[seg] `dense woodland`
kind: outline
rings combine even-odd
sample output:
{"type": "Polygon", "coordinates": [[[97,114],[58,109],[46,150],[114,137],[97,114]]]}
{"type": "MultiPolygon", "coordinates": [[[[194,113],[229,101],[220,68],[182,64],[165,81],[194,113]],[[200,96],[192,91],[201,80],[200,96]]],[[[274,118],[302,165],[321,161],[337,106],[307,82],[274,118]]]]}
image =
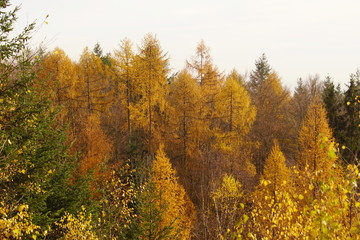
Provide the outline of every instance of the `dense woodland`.
{"type": "Polygon", "coordinates": [[[194,49],[194,54],[186,60],[186,68],[175,73],[169,66],[169,59],[155,35],[147,34],[138,45],[125,38],[112,53],[104,54],[98,43],[93,49],[85,48],[78,60],[72,61],[60,47],[50,51],[29,48],[28,44],[36,24],[30,24],[17,35],[13,29],[18,8],[10,7],[8,0],[1,0],[0,6],[0,239],[262,239],[360,239],[359,165],[360,139],[360,72],[352,73],[344,90],[335,85],[330,76],[323,80],[316,76],[300,79],[293,93],[284,87],[278,74],[268,61],[265,54],[255,61],[254,69],[248,74],[241,74],[234,70],[227,74],[217,68],[211,57],[209,49],[202,40],[194,49]]]}

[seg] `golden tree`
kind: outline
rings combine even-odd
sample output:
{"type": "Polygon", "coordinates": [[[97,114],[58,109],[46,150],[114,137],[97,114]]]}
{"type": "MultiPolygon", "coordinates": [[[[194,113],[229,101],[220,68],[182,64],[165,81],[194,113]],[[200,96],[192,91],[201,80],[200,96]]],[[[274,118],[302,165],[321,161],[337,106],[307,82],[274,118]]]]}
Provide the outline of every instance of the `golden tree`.
{"type": "Polygon", "coordinates": [[[189,199],[183,187],[178,183],[178,179],[176,175],[176,171],[173,169],[171,164],[164,151],[162,145],[156,154],[156,156],[152,168],[153,175],[151,179],[154,185],[156,193],[159,197],[155,199],[155,203],[158,208],[162,208],[162,214],[161,225],[162,227],[171,226],[172,235],[178,236],[178,239],[191,239],[191,232],[195,219],[194,207],[192,203],[189,199]]]}
{"type": "Polygon", "coordinates": [[[70,122],[74,116],[74,101],[76,94],[75,90],[75,86],[78,80],[78,76],[75,64],[71,60],[65,53],[64,51],[56,47],[53,51],[45,55],[41,60],[39,66],[39,70],[37,74],[38,84],[45,84],[49,86],[50,91],[47,97],[51,99],[55,106],[62,106],[61,110],[61,114],[59,115],[60,121],[64,124],[69,124],[69,120],[70,122]]]}
{"type": "Polygon", "coordinates": [[[235,74],[233,73],[228,77],[215,98],[215,108],[218,121],[216,129],[216,139],[215,148],[219,150],[223,155],[224,160],[223,160],[222,164],[226,171],[229,171],[234,174],[234,173],[242,170],[251,175],[255,175],[255,171],[254,166],[250,163],[250,159],[245,149],[248,143],[245,139],[245,137],[249,132],[253,123],[255,120],[256,112],[255,108],[251,103],[250,97],[244,87],[240,83],[235,74]]]}
{"type": "Polygon", "coordinates": [[[258,69],[252,73],[252,81],[248,84],[251,91],[250,92],[253,102],[257,110],[256,120],[253,125],[250,135],[253,141],[258,143],[260,149],[254,149],[254,161],[257,170],[260,174],[263,169],[265,161],[272,147],[272,142],[274,138],[278,139],[279,143],[283,150],[285,155],[289,152],[290,141],[292,135],[290,131],[288,131],[290,125],[288,120],[287,111],[290,101],[290,96],[289,91],[283,88],[280,78],[276,72],[270,70],[265,55],[256,64],[258,69]]]}
{"type": "Polygon", "coordinates": [[[171,129],[169,132],[171,137],[167,148],[170,150],[172,158],[180,160],[174,162],[180,176],[185,185],[191,185],[196,158],[199,156],[199,150],[197,147],[197,142],[200,137],[199,134],[199,127],[201,123],[198,117],[198,111],[200,104],[200,89],[195,79],[189,74],[187,70],[184,70],[180,72],[171,85],[169,99],[169,103],[171,107],[171,129]]]}
{"type": "Polygon", "coordinates": [[[165,98],[168,94],[168,89],[167,76],[169,71],[168,66],[168,60],[165,56],[162,50],[159,42],[157,38],[151,34],[147,34],[144,38],[140,47],[140,51],[135,60],[135,66],[136,70],[135,75],[138,80],[137,90],[134,97],[135,98],[134,102],[130,104],[130,111],[133,113],[130,120],[134,123],[134,126],[141,129],[145,132],[146,136],[145,138],[147,149],[152,155],[163,134],[164,130],[162,126],[165,120],[165,116],[166,102],[165,98]]]}
{"type": "Polygon", "coordinates": [[[312,102],[309,107],[301,128],[299,134],[298,142],[299,148],[297,156],[297,163],[300,171],[304,173],[309,172],[310,176],[309,176],[299,180],[303,188],[307,188],[309,184],[313,185],[312,194],[313,199],[320,197],[320,188],[319,183],[329,181],[329,179],[338,178],[340,174],[333,140],[332,133],[328,125],[326,117],[326,111],[322,105],[320,98],[315,98],[312,102]]]}
{"type": "Polygon", "coordinates": [[[121,103],[126,109],[126,127],[128,135],[130,137],[132,126],[131,120],[132,118],[132,113],[130,108],[130,104],[134,101],[136,88],[138,84],[136,81],[135,75],[134,62],[135,54],[132,49],[132,43],[129,39],[125,39],[120,42],[119,49],[114,51],[114,65],[117,77],[116,97],[120,98],[121,103]]]}
{"type": "Polygon", "coordinates": [[[108,66],[103,64],[101,58],[94,53],[90,52],[87,46],[80,57],[80,60],[77,67],[78,67],[79,80],[76,85],[76,96],[78,103],[78,107],[88,112],[100,112],[105,111],[108,107],[111,101],[111,96],[109,86],[109,79],[111,79],[111,73],[108,68],[108,66]]]}

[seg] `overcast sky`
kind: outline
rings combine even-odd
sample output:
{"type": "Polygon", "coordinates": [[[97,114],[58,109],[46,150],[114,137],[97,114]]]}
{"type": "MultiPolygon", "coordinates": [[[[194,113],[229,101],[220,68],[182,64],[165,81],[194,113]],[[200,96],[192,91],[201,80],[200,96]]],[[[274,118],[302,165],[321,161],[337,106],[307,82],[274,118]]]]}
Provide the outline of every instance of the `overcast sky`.
{"type": "Polygon", "coordinates": [[[299,77],[305,78],[318,73],[323,80],[328,74],[334,81],[342,84],[348,82],[350,74],[355,72],[360,66],[360,0],[354,0],[221,0],[127,0],[64,0],[60,1],[42,0],[16,0],[11,2],[15,5],[21,4],[21,10],[19,14],[19,25],[36,20],[40,25],[49,13],[48,24],[43,24],[36,33],[32,42],[36,44],[44,41],[49,50],[59,46],[74,60],[78,59],[83,49],[88,46],[92,49],[96,42],[100,43],[105,52],[111,52],[117,47],[119,42],[126,37],[138,44],[146,33],[154,33],[160,41],[163,50],[169,53],[171,67],[174,72],[184,68],[185,60],[193,56],[197,45],[202,38],[210,48],[214,64],[227,73],[235,67],[240,73],[253,70],[255,61],[265,52],[270,64],[280,75],[284,84],[293,90],[299,77]]]}

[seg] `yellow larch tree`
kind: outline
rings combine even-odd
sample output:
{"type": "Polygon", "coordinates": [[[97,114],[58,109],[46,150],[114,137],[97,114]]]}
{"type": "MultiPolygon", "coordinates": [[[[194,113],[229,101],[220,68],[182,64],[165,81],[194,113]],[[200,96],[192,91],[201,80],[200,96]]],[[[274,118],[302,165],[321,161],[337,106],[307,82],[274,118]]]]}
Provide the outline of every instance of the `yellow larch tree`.
{"type": "Polygon", "coordinates": [[[216,130],[216,136],[217,138],[215,146],[224,156],[223,167],[225,167],[225,171],[229,171],[232,173],[237,172],[240,170],[244,170],[251,175],[255,175],[255,167],[250,163],[250,159],[245,152],[245,146],[247,143],[244,138],[249,132],[254,121],[255,121],[256,111],[255,107],[251,103],[250,96],[246,90],[240,83],[236,73],[233,72],[233,74],[229,75],[224,84],[215,98],[215,103],[216,115],[219,121],[216,130]]]}
{"type": "Polygon", "coordinates": [[[72,120],[75,109],[74,108],[74,101],[76,93],[75,90],[75,85],[78,80],[78,76],[75,65],[71,60],[65,53],[64,51],[56,47],[52,52],[50,52],[43,57],[40,62],[39,66],[39,70],[37,74],[37,78],[39,79],[39,84],[45,84],[50,86],[49,98],[52,99],[55,106],[60,107],[61,105],[61,114],[59,115],[60,121],[64,124],[69,124],[72,120]]]}
{"type": "Polygon", "coordinates": [[[301,128],[299,133],[298,142],[297,164],[299,169],[303,176],[299,181],[299,183],[304,189],[308,189],[309,185],[312,186],[310,192],[312,196],[308,195],[310,199],[319,199],[321,196],[321,192],[319,184],[323,182],[327,182],[331,179],[335,181],[340,177],[341,173],[335,151],[335,145],[331,131],[326,118],[326,111],[322,104],[320,98],[314,98],[309,107],[301,128]]]}
{"type": "Polygon", "coordinates": [[[178,178],[176,175],[176,171],[173,169],[169,159],[166,155],[161,145],[158,151],[157,151],[155,160],[153,161],[151,182],[153,182],[156,194],[159,197],[154,200],[157,207],[162,208],[161,226],[171,226],[171,235],[178,236],[176,239],[191,239],[191,232],[195,219],[195,212],[194,207],[187,195],[182,185],[178,184],[178,178]]]}
{"type": "Polygon", "coordinates": [[[134,94],[135,100],[130,105],[130,111],[133,113],[130,120],[134,123],[134,126],[143,130],[145,134],[145,143],[147,147],[147,151],[151,154],[155,153],[156,147],[160,141],[165,130],[162,125],[163,125],[166,118],[166,97],[168,94],[168,86],[167,79],[169,70],[168,67],[168,60],[162,50],[158,40],[153,34],[147,34],[143,39],[139,49],[139,53],[136,57],[135,62],[135,76],[138,80],[137,90],[134,94]]]}
{"type": "Polygon", "coordinates": [[[138,84],[136,81],[135,74],[134,64],[135,54],[132,48],[132,43],[129,39],[125,39],[121,41],[119,45],[119,49],[114,51],[114,66],[117,78],[117,84],[115,94],[117,95],[116,98],[120,98],[121,103],[126,109],[126,129],[128,136],[130,136],[132,127],[131,118],[132,120],[132,113],[130,108],[130,104],[134,101],[134,91],[138,84]]]}
{"type": "Polygon", "coordinates": [[[333,140],[332,133],[329,127],[326,117],[326,111],[321,102],[320,98],[315,98],[310,105],[300,130],[298,140],[299,148],[297,156],[297,162],[300,169],[305,169],[306,165],[310,171],[313,172],[320,170],[325,174],[329,172],[335,162],[333,158],[329,158],[328,153],[328,148],[324,144],[330,144],[333,140]]]}
{"type": "Polygon", "coordinates": [[[86,47],[80,57],[80,60],[77,67],[78,67],[79,80],[76,85],[77,93],[78,108],[79,108],[87,112],[102,112],[106,110],[111,102],[111,93],[109,87],[109,79],[111,78],[111,74],[109,70],[107,65],[103,64],[101,58],[91,51],[86,47]]]}
{"type": "Polygon", "coordinates": [[[77,80],[77,75],[75,70],[75,66],[69,57],[65,53],[62,49],[56,48],[53,51],[47,54],[41,59],[39,69],[38,75],[39,79],[48,80],[45,82],[50,83],[53,93],[51,97],[52,97],[54,103],[59,106],[63,105],[74,97],[72,92],[74,84],[77,80]]]}
{"type": "Polygon", "coordinates": [[[172,140],[168,141],[167,147],[171,153],[171,155],[174,160],[175,165],[179,174],[187,188],[191,185],[193,174],[192,174],[196,166],[194,161],[199,157],[199,150],[197,147],[197,142],[199,139],[199,126],[201,123],[198,118],[198,112],[200,101],[200,88],[196,81],[189,73],[186,69],[178,74],[171,85],[170,90],[169,101],[171,108],[171,122],[172,126],[169,132],[172,140]]]}

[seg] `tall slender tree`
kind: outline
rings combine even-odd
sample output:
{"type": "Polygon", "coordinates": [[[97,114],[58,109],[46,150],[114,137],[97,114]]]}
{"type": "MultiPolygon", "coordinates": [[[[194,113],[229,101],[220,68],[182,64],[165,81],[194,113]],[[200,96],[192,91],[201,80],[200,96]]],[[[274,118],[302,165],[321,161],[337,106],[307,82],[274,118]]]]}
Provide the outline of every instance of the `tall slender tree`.
{"type": "Polygon", "coordinates": [[[137,70],[135,74],[139,81],[139,86],[137,94],[137,98],[134,103],[130,105],[130,109],[133,113],[133,122],[136,127],[140,127],[144,131],[146,135],[145,139],[147,150],[150,154],[154,154],[157,145],[162,137],[163,133],[162,125],[165,120],[165,115],[166,103],[165,98],[168,93],[168,86],[167,79],[169,70],[168,67],[168,59],[161,48],[160,43],[156,37],[151,34],[147,34],[143,39],[139,50],[139,54],[136,58],[135,64],[137,70]]]}

